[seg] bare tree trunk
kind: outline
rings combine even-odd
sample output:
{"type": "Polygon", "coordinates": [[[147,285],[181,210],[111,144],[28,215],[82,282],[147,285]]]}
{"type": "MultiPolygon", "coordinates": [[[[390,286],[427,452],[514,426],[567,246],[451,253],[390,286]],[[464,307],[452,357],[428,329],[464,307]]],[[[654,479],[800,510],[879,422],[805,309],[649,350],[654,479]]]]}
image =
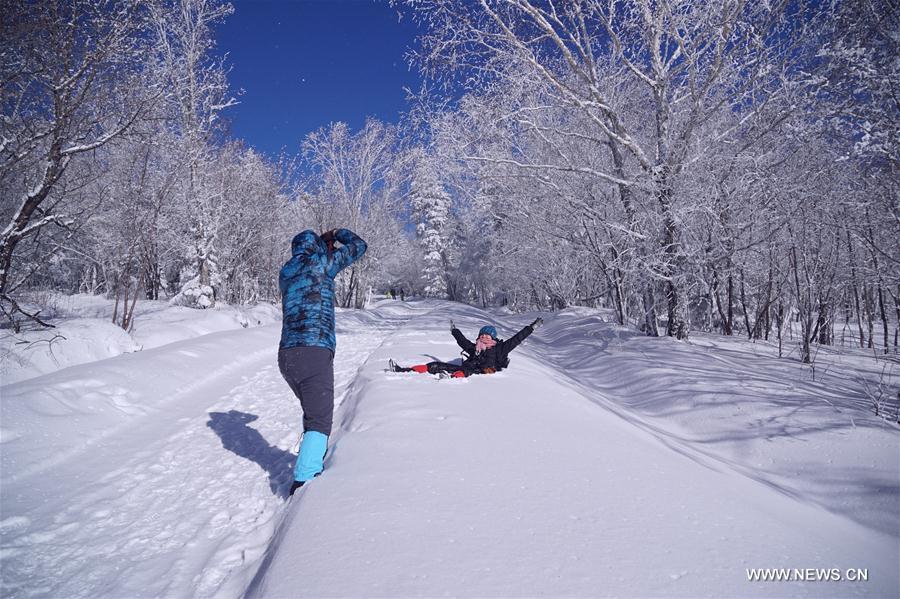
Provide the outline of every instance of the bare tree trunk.
{"type": "Polygon", "coordinates": [[[678,253],[677,244],[677,226],[671,212],[670,201],[671,190],[667,188],[660,191],[659,201],[663,207],[664,219],[663,251],[665,258],[665,294],[667,306],[667,325],[666,332],[667,336],[672,336],[680,340],[688,338],[687,326],[682,317],[681,300],[676,282],[678,253]]]}
{"type": "Polygon", "coordinates": [[[714,271],[713,288],[713,296],[715,300],[716,307],[719,317],[722,333],[729,336],[733,334],[732,323],[732,279],[729,274],[727,281],[727,291],[726,289],[728,303],[727,310],[723,309],[722,302],[718,291],[719,285],[718,271],[714,271]]]}
{"type": "Polygon", "coordinates": [[[851,286],[856,315],[859,334],[859,343],[861,348],[865,348],[865,336],[863,328],[863,320],[861,311],[856,270],[855,262],[851,238],[849,229],[846,229],[846,234],[848,250],[848,255],[851,277],[851,286]]]}
{"type": "Polygon", "coordinates": [[[750,323],[749,314],[746,303],[745,288],[743,269],[740,270],[740,302],[746,330],[749,339],[753,339],[753,335],[750,323]]]}
{"type": "Polygon", "coordinates": [[[141,268],[140,263],[134,264],[134,247],[132,247],[125,258],[121,263],[121,268],[118,274],[115,289],[115,300],[112,321],[126,331],[132,329],[132,321],[137,299],[142,285],[141,268]],[[131,287],[131,272],[136,269],[139,274],[133,291],[131,287]],[[121,322],[119,318],[119,311],[120,297],[122,302],[122,313],[121,322]]]}
{"type": "Polygon", "coordinates": [[[890,352],[889,329],[882,287],[879,283],[878,290],[878,300],[879,306],[883,329],[884,349],[884,353],[887,354],[890,352]]]}
{"type": "Polygon", "coordinates": [[[350,267],[350,279],[348,283],[346,292],[340,302],[340,306],[344,308],[349,308],[353,307],[353,301],[355,292],[357,285],[357,269],[354,267],[350,267]]]}
{"type": "Polygon", "coordinates": [[[642,327],[645,333],[649,336],[655,337],[659,336],[655,297],[651,283],[646,283],[644,290],[643,298],[644,310],[644,317],[642,327]]]}
{"type": "Polygon", "coordinates": [[[115,298],[114,309],[111,321],[115,324],[118,320],[118,310],[120,298],[119,286],[121,285],[120,281],[117,282],[115,289],[115,298]]]}
{"type": "MultiPolygon", "coordinates": [[[[889,353],[890,346],[889,343],[889,329],[883,295],[883,280],[879,264],[878,255],[871,247],[870,249],[874,268],[877,278],[877,295],[878,307],[882,321],[884,345],[884,353],[889,353]]],[[[868,209],[867,208],[866,213],[868,236],[874,248],[875,238],[874,234],[868,209]]],[[[872,347],[871,331],[870,333],[870,347],[872,347]]]]}
{"type": "Polygon", "coordinates": [[[872,312],[872,300],[870,291],[868,286],[865,286],[863,292],[863,303],[865,308],[867,324],[867,329],[868,335],[866,347],[870,349],[874,348],[874,326],[872,312]]]}
{"type": "Polygon", "coordinates": [[[852,291],[859,336],[859,344],[861,348],[864,348],[866,344],[866,340],[865,333],[863,329],[863,317],[857,284],[854,282],[852,286],[852,291]]]}
{"type": "MultiPolygon", "coordinates": [[[[897,318],[894,334],[894,352],[898,354],[898,343],[900,335],[900,285],[898,283],[897,294],[892,294],[892,298],[894,302],[896,318],[897,318]]],[[[898,414],[900,414],[900,407],[898,407],[898,414]]]]}
{"type": "Polygon", "coordinates": [[[614,271],[614,283],[612,287],[614,294],[614,302],[618,324],[623,325],[625,324],[627,316],[624,300],[622,273],[620,269],[616,268],[614,271]]]}
{"type": "Polygon", "coordinates": [[[130,307],[128,308],[123,320],[122,328],[127,332],[132,330],[133,326],[133,316],[141,285],[140,279],[139,279],[133,293],[132,300],[130,307]]]}
{"type": "Polygon", "coordinates": [[[147,300],[158,300],[162,286],[158,251],[155,240],[144,246],[142,254],[142,267],[143,271],[142,278],[145,282],[145,294],[147,300]]]}
{"type": "MultiPolygon", "coordinates": [[[[122,285],[124,290],[123,309],[122,321],[120,325],[122,329],[127,331],[126,327],[128,318],[129,294],[130,288],[129,275],[127,271],[123,277],[122,285]]],[[[118,302],[118,296],[117,298],[117,304],[118,302]]]]}
{"type": "Polygon", "coordinates": [[[782,357],[783,337],[782,330],[783,332],[784,318],[784,306],[780,301],[775,316],[777,330],[778,346],[778,354],[780,359],[782,357]]]}
{"type": "Polygon", "coordinates": [[[728,335],[733,335],[734,327],[734,286],[733,275],[729,273],[727,281],[727,312],[726,317],[728,335]]]}
{"type": "Polygon", "coordinates": [[[774,300],[772,296],[774,281],[774,262],[770,254],[770,261],[768,273],[765,298],[761,303],[759,310],[757,312],[752,337],[758,339],[762,336],[768,341],[769,330],[771,325],[769,316],[772,303],[774,300]]]}
{"type": "Polygon", "coordinates": [[[832,319],[830,315],[830,306],[827,300],[820,300],[818,313],[818,317],[815,330],[813,334],[813,339],[818,332],[818,343],[821,345],[830,345],[832,340],[831,329],[832,323],[832,319]]]}
{"type": "Polygon", "coordinates": [[[799,277],[799,263],[797,255],[796,246],[792,246],[790,251],[792,272],[794,279],[797,296],[798,306],[798,319],[801,325],[801,331],[800,358],[802,363],[811,363],[811,331],[812,327],[811,306],[808,297],[804,298],[804,294],[801,287],[799,277]]]}

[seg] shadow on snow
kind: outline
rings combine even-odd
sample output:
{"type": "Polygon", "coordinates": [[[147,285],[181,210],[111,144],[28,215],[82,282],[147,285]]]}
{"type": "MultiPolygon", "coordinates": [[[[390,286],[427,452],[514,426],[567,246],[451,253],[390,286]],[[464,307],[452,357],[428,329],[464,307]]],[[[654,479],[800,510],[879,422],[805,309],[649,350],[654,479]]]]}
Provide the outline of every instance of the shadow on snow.
{"type": "Polygon", "coordinates": [[[270,445],[260,433],[248,424],[258,419],[258,416],[234,410],[227,412],[210,412],[207,426],[218,435],[224,448],[241,457],[256,463],[268,474],[270,487],[273,494],[286,499],[290,484],[291,474],[296,457],[293,453],[270,445]]]}

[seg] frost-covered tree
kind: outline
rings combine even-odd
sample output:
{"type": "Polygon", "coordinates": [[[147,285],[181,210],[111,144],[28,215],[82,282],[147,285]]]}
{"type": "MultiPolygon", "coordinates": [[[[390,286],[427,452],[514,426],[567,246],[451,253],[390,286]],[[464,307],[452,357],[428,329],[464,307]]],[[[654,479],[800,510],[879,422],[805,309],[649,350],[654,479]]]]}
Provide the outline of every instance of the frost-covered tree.
{"type": "Polygon", "coordinates": [[[726,112],[740,116],[732,128],[717,133],[730,138],[763,112],[781,106],[785,115],[795,109],[793,103],[781,101],[793,80],[804,75],[795,68],[816,18],[814,6],[712,0],[675,2],[578,0],[562,3],[534,0],[458,2],[451,0],[409,0],[408,4],[429,28],[424,38],[423,65],[434,75],[449,68],[461,70],[476,91],[490,90],[512,65],[522,73],[523,79],[539,81],[547,91],[540,102],[527,103],[496,115],[500,122],[512,122],[518,129],[528,129],[547,146],[553,163],[532,161],[514,151],[506,156],[480,157],[541,174],[549,171],[582,173],[618,190],[627,212],[655,227],[654,275],[661,282],[665,301],[667,334],[682,338],[687,335],[683,233],[679,214],[687,198],[675,194],[685,170],[707,151],[708,121],[726,112]],[[582,163],[585,154],[568,152],[563,140],[581,139],[593,147],[593,153],[608,152],[610,161],[598,168],[582,163]],[[548,123],[543,113],[564,108],[581,116],[548,123]],[[642,204],[653,212],[639,212],[633,201],[637,193],[651,198],[642,204]]]}
{"type": "Polygon", "coordinates": [[[223,174],[217,163],[216,150],[213,144],[220,122],[220,113],[235,102],[229,94],[225,67],[221,59],[214,57],[211,52],[214,45],[213,26],[233,12],[231,5],[220,0],[159,0],[151,5],[160,51],[161,65],[174,117],[172,123],[180,142],[178,153],[184,171],[178,204],[182,207],[183,226],[189,239],[184,243],[185,263],[179,275],[180,292],[173,301],[197,308],[206,308],[214,305],[218,288],[222,281],[219,266],[217,238],[222,220],[223,174]]]}
{"type": "Polygon", "coordinates": [[[900,6],[889,0],[853,0],[839,3],[837,12],[830,24],[831,34],[817,54],[822,63],[815,80],[817,85],[815,97],[819,109],[828,119],[827,125],[833,134],[853,142],[852,152],[896,174],[900,168],[900,48],[900,6]]]}
{"type": "MultiPolygon", "coordinates": [[[[827,40],[819,52],[823,64],[818,73],[814,106],[823,127],[828,133],[845,144],[843,161],[856,168],[856,187],[861,193],[851,194],[853,207],[845,211],[848,217],[843,221],[849,253],[855,261],[852,265],[854,305],[861,305],[863,309],[856,309],[859,323],[866,319],[872,328],[872,312],[881,320],[881,334],[885,352],[890,346],[889,329],[891,320],[900,321],[900,245],[896,241],[900,232],[900,123],[900,6],[888,0],[859,0],[840,3],[827,40]]],[[[893,342],[895,352],[900,342],[896,324],[893,342]]],[[[860,343],[866,337],[860,323],[860,343]]],[[[873,335],[869,333],[867,344],[871,347],[873,335]]]]}
{"type": "Polygon", "coordinates": [[[811,361],[814,344],[833,343],[837,318],[852,319],[861,343],[873,344],[874,333],[887,349],[890,329],[900,317],[897,248],[897,180],[891,146],[896,140],[896,9],[877,0],[854,3],[651,2],[643,0],[611,3],[586,0],[558,3],[541,0],[477,1],[412,0],[408,3],[426,26],[421,60],[426,72],[440,80],[455,77],[466,93],[451,105],[431,97],[430,104],[444,107],[428,114],[433,152],[442,156],[441,177],[462,207],[460,272],[482,301],[500,301],[524,308],[582,302],[611,307],[620,323],[632,323],[653,335],[662,324],[669,335],[683,336],[692,326],[762,339],[772,334],[800,340],[792,354],[811,361]],[[467,232],[480,231],[481,244],[472,244],[467,232]]]}
{"type": "Polygon", "coordinates": [[[306,182],[305,208],[302,212],[303,220],[297,227],[314,229],[319,232],[338,227],[346,227],[360,235],[368,244],[366,259],[355,263],[336,278],[336,299],[342,307],[363,307],[371,287],[385,285],[392,276],[385,268],[394,249],[403,240],[402,224],[397,220],[401,210],[405,173],[405,154],[401,149],[396,127],[369,118],[362,129],[355,133],[344,123],[334,123],[308,135],[302,147],[309,176],[306,182]]]}
{"type": "Polygon", "coordinates": [[[424,265],[422,275],[424,292],[427,297],[446,298],[448,293],[448,281],[451,223],[451,198],[444,189],[437,175],[433,159],[421,150],[416,157],[410,186],[409,199],[416,224],[416,234],[422,249],[424,265]]]}
{"type": "Polygon", "coordinates": [[[219,160],[223,165],[223,195],[221,203],[225,209],[217,238],[221,284],[221,297],[231,303],[250,303],[264,299],[270,300],[274,298],[280,261],[285,242],[289,242],[292,235],[287,227],[286,208],[290,194],[279,175],[278,165],[269,164],[261,155],[251,149],[244,149],[233,143],[224,148],[219,160]]]}
{"type": "Polygon", "coordinates": [[[86,184],[82,177],[102,169],[86,167],[78,174],[70,171],[80,163],[96,160],[98,151],[122,136],[147,112],[157,95],[152,82],[143,76],[142,65],[150,50],[151,39],[146,5],[131,1],[105,0],[21,2],[8,0],[0,1],[0,36],[3,40],[0,52],[0,76],[3,114],[0,123],[0,187],[3,224],[0,233],[0,310],[10,320],[23,313],[13,295],[36,269],[17,263],[17,249],[21,241],[49,226],[69,227],[75,224],[77,215],[69,210],[68,200],[73,196],[64,192],[66,178],[77,187],[86,184]]]}

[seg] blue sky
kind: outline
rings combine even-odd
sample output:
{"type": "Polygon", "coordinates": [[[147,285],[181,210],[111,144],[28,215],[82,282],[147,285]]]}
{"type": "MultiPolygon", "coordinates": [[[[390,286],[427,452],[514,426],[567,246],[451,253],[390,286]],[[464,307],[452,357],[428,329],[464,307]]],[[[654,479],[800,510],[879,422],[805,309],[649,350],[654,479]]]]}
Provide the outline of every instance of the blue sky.
{"type": "Polygon", "coordinates": [[[248,145],[274,158],[283,147],[290,153],[296,153],[304,136],[330,122],[345,121],[355,130],[370,116],[394,123],[406,108],[404,86],[416,91],[420,85],[420,76],[408,66],[404,53],[414,44],[418,29],[408,15],[399,20],[397,9],[391,8],[386,0],[231,0],[236,11],[215,30],[219,52],[227,52],[232,69],[228,80],[234,90],[244,89],[239,105],[228,110],[234,137],[244,139],[248,145]]]}

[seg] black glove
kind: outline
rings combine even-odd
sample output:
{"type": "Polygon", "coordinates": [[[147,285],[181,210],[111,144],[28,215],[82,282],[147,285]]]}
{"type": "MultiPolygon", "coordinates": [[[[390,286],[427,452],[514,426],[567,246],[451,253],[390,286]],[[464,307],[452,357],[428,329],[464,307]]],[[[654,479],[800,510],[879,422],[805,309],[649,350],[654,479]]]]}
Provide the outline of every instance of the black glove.
{"type": "Polygon", "coordinates": [[[530,325],[534,331],[535,328],[536,329],[541,326],[544,322],[542,318],[540,317],[539,317],[533,321],[530,325]]]}

